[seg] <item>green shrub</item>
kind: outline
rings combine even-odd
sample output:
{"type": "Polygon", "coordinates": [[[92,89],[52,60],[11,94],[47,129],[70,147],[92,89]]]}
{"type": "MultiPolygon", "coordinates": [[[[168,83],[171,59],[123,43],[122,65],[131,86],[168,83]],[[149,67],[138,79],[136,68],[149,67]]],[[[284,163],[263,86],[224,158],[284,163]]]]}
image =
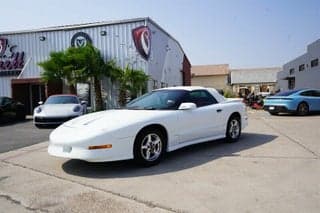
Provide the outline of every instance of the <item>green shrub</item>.
{"type": "Polygon", "coordinates": [[[237,96],[233,91],[229,90],[225,90],[223,94],[225,98],[236,98],[237,96]]]}

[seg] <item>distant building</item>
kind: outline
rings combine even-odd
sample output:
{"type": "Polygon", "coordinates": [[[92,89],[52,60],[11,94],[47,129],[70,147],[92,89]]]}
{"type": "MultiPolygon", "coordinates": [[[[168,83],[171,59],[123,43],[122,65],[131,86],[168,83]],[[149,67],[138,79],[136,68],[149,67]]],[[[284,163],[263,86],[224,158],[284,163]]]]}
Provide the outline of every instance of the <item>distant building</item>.
{"type": "Polygon", "coordinates": [[[232,89],[234,93],[239,94],[245,95],[248,93],[254,92],[256,94],[260,92],[267,92],[274,93],[277,79],[277,74],[281,69],[281,67],[267,67],[265,68],[258,68],[236,69],[232,69],[230,70],[231,78],[231,83],[232,89]]]}
{"type": "Polygon", "coordinates": [[[218,65],[200,65],[192,66],[191,69],[191,85],[195,86],[199,86],[212,87],[218,89],[227,89],[229,88],[228,84],[229,72],[229,65],[227,64],[220,64],[218,65]]]}
{"type": "Polygon", "coordinates": [[[277,88],[282,91],[287,90],[305,88],[320,88],[320,68],[319,64],[320,54],[320,38],[318,40],[312,43],[307,46],[307,52],[293,60],[283,65],[283,70],[278,73],[277,77],[278,81],[277,88]]]}

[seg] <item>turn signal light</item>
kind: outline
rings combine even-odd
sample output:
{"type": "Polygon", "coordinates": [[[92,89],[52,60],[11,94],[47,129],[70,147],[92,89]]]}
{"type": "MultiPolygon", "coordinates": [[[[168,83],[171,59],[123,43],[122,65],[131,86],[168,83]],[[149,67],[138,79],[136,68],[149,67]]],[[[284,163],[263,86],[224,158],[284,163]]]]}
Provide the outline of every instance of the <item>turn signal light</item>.
{"type": "Polygon", "coordinates": [[[112,148],[112,144],[104,144],[106,145],[102,145],[90,146],[88,148],[89,150],[102,149],[107,149],[112,148]]]}

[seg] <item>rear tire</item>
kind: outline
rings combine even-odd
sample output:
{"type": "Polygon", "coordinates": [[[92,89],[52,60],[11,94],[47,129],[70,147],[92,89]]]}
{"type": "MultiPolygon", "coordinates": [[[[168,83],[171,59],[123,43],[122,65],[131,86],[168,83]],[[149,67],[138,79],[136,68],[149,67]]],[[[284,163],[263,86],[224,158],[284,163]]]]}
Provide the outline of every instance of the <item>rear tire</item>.
{"type": "Polygon", "coordinates": [[[241,120],[239,116],[234,115],[230,117],[227,124],[226,138],[226,142],[233,143],[239,140],[239,139],[241,135],[241,120]]]}
{"type": "Polygon", "coordinates": [[[309,107],[307,103],[303,102],[299,104],[297,108],[297,114],[301,116],[303,116],[309,114],[309,107]]]}
{"type": "Polygon", "coordinates": [[[153,166],[159,163],[161,160],[164,154],[166,147],[166,143],[165,138],[163,134],[160,130],[156,129],[150,129],[152,128],[144,130],[138,134],[135,140],[134,147],[134,160],[140,165],[147,167],[153,166]]]}

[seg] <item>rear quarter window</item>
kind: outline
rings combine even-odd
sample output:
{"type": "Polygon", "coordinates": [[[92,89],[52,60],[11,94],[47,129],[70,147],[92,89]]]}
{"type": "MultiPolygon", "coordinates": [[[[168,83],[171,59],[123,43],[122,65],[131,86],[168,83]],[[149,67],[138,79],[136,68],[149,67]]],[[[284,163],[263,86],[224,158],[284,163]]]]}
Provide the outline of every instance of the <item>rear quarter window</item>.
{"type": "Polygon", "coordinates": [[[194,91],[190,91],[185,97],[183,101],[184,102],[191,102],[196,104],[198,106],[196,107],[201,107],[210,105],[218,103],[217,101],[208,91],[204,90],[196,90],[194,91]]]}

